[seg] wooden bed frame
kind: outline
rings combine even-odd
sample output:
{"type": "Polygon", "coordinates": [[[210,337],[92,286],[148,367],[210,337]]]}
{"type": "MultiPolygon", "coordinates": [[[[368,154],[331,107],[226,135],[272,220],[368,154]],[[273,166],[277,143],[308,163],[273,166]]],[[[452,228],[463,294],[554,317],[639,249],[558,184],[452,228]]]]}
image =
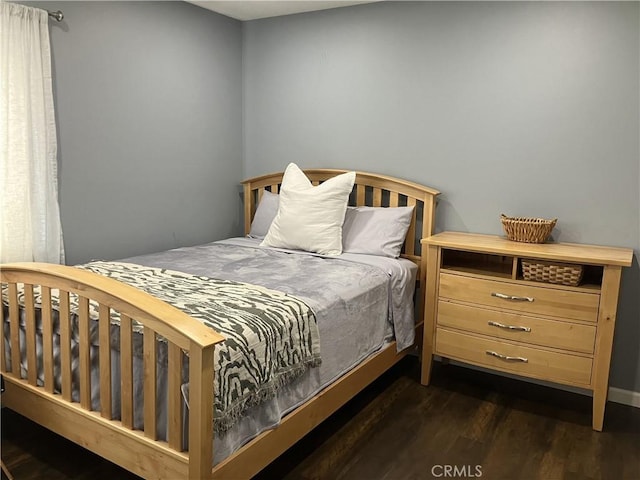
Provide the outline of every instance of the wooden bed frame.
{"type": "MultiPolygon", "coordinates": [[[[146,478],[189,479],[222,478],[251,478],[408,353],[396,353],[395,341],[286,416],[277,428],[262,433],[213,468],[213,350],[216,343],[224,341],[223,337],[171,306],[141,291],[112,279],[68,266],[32,263],[18,263],[1,265],[0,281],[9,287],[9,318],[1,318],[3,329],[9,322],[10,370],[5,355],[5,343],[0,341],[0,368],[6,384],[2,404],[130,471],[146,478]],[[143,430],[134,430],[133,423],[132,335],[131,318],[144,325],[143,346],[145,410],[143,430]],[[156,334],[168,340],[167,441],[157,441],[156,412],[156,334]],[[121,312],[120,348],[121,364],[121,419],[112,418],[109,309],[121,312]],[[101,321],[99,325],[100,411],[91,411],[91,388],[88,305],[90,300],[98,302],[101,321]],[[79,295],[79,402],[72,401],[69,292],[79,295]],[[26,379],[14,367],[20,364],[18,285],[24,283],[27,367],[39,364],[44,373],[44,386],[37,385],[36,368],[29,368],[26,379]],[[54,391],[54,372],[51,289],[60,290],[60,350],[61,392],[54,391]],[[181,364],[186,357],[189,363],[190,398],[187,439],[183,439],[182,423],[185,419],[181,398],[181,364]],[[42,320],[43,356],[39,361],[36,351],[36,307],[34,303],[34,284],[42,287],[42,320]],[[188,452],[183,449],[184,440],[188,440],[188,452]]],[[[376,174],[357,172],[355,187],[349,202],[353,205],[386,206],[415,205],[414,214],[402,255],[419,265],[418,284],[425,285],[426,252],[421,252],[419,239],[433,234],[436,190],[406,181],[376,174]]],[[[254,212],[265,188],[277,194],[282,177],[282,172],[244,180],[245,234],[249,231],[254,212]]],[[[345,171],[318,169],[304,171],[315,185],[345,171]]],[[[422,293],[416,296],[420,320],[424,306],[422,293]]]]}

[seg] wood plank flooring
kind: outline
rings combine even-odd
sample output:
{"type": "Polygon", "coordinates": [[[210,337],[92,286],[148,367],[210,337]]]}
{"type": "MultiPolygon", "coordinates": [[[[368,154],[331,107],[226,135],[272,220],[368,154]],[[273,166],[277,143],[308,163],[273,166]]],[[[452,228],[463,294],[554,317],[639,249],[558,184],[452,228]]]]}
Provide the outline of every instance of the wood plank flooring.
{"type": "MultiPolygon", "coordinates": [[[[435,365],[430,387],[419,385],[419,363],[417,357],[407,357],[257,476],[257,480],[284,479],[406,480],[457,478],[483,478],[493,480],[570,480],[585,479],[618,480],[640,480],[640,409],[608,402],[603,433],[591,430],[591,401],[589,397],[484,373],[452,365],[435,365]]],[[[128,480],[138,478],[8,410],[2,409],[2,458],[17,480],[117,479],[128,480]]]]}

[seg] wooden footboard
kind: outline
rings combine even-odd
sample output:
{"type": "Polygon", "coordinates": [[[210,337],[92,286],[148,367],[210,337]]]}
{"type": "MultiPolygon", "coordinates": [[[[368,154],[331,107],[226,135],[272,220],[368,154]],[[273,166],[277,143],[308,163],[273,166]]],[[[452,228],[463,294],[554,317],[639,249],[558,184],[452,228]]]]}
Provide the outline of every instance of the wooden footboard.
{"type": "Polygon", "coordinates": [[[0,280],[8,295],[8,319],[2,318],[2,325],[9,320],[8,351],[4,342],[0,342],[0,368],[6,383],[3,404],[104,457],[145,478],[181,478],[202,479],[211,477],[213,443],[213,350],[215,344],[224,340],[222,336],[168,304],[134,288],[109,278],[71,267],[32,263],[2,265],[0,280]],[[159,441],[156,421],[157,389],[157,336],[166,339],[168,355],[167,410],[167,441],[159,441]],[[133,373],[133,322],[143,324],[143,369],[144,425],[141,431],[134,428],[133,373]],[[110,310],[119,311],[121,320],[120,338],[121,416],[114,419],[112,404],[112,386],[110,310]],[[99,313],[98,351],[99,375],[99,410],[92,411],[90,357],[90,302],[94,302],[99,313]],[[183,451],[183,412],[181,395],[182,367],[184,359],[189,362],[189,394],[188,451],[183,451]],[[59,361],[54,360],[54,340],[52,294],[54,289],[58,296],[60,350],[59,361]],[[78,324],[78,376],[72,376],[72,317],[75,312],[78,324]],[[26,373],[21,372],[20,329],[20,308],[23,312],[26,352],[26,373]],[[41,308],[42,356],[36,354],[36,308],[41,308]],[[70,295],[78,295],[78,312],[70,311],[70,295]],[[54,370],[60,372],[60,388],[54,388],[54,370]],[[33,299],[40,294],[42,305],[37,307],[33,299]],[[72,398],[73,389],[79,391],[79,402],[72,398]],[[44,373],[38,381],[38,370],[44,373]]]}
{"type": "Polygon", "coordinates": [[[0,318],[2,326],[9,326],[3,333],[10,349],[0,342],[0,367],[7,386],[2,398],[4,405],[101,456],[146,479],[209,479],[250,478],[276,458],[404,356],[407,352],[396,353],[395,341],[288,415],[278,428],[264,432],[212,469],[213,434],[213,349],[215,344],[224,340],[219,334],[171,306],[141,291],[112,279],[72,267],[44,264],[3,264],[0,279],[8,294],[8,318],[0,318]],[[157,440],[156,415],[157,393],[156,384],[156,336],[164,337],[168,341],[167,441],[157,440]],[[133,321],[143,324],[144,400],[144,425],[141,431],[134,428],[133,365],[133,321]],[[114,418],[112,404],[111,334],[109,316],[112,309],[120,312],[121,418],[114,418]],[[96,302],[100,317],[98,350],[100,399],[98,409],[92,410],[90,361],[90,323],[89,302],[96,302]],[[185,417],[181,401],[182,365],[186,355],[189,363],[189,392],[188,451],[183,451],[182,423],[185,417]],[[60,345],[59,362],[54,357],[54,312],[51,299],[55,289],[60,301],[58,309],[60,345]],[[37,308],[41,310],[42,356],[36,353],[37,308]],[[78,322],[78,351],[72,354],[72,318],[75,314],[78,322]],[[70,295],[79,295],[79,311],[72,312],[70,295]],[[72,358],[78,358],[79,377],[72,376],[72,358]],[[20,340],[26,345],[26,356],[21,357],[20,340]],[[56,388],[54,370],[59,372],[60,388],[56,388]],[[79,391],[79,401],[74,401],[73,390],[79,391]],[[37,371],[42,371],[42,381],[38,380],[37,371]],[[19,367],[26,362],[26,372],[19,367]],[[40,294],[42,305],[35,301],[40,294]],[[21,312],[24,326],[21,330],[21,312]]]}

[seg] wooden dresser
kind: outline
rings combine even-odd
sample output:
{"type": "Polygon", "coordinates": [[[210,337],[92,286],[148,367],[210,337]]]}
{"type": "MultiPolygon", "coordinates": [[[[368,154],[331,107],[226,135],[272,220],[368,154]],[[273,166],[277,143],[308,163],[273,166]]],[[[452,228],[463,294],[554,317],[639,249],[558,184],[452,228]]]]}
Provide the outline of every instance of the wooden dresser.
{"type": "Polygon", "coordinates": [[[593,390],[593,428],[601,432],[608,389],[609,369],[622,267],[631,265],[633,251],[629,249],[571,244],[532,244],[513,242],[498,236],[445,232],[422,240],[423,248],[427,248],[427,275],[422,367],[422,384],[428,385],[433,355],[508,373],[593,390]],[[557,265],[566,264],[582,267],[583,277],[577,287],[523,279],[523,265],[541,262],[557,265]]]}

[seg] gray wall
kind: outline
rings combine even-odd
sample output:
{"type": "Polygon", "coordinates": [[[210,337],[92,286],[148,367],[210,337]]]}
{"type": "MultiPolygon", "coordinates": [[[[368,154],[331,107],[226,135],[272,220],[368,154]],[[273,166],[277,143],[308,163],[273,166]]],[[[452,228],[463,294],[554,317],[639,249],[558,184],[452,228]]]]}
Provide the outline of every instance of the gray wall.
{"type": "Polygon", "coordinates": [[[245,176],[281,170],[291,160],[305,167],[337,167],[373,171],[403,177],[438,188],[443,192],[438,208],[437,229],[501,234],[499,214],[560,218],[554,233],[555,240],[632,247],[636,252],[633,267],[624,271],[611,378],[611,385],[640,392],[640,274],[637,257],[640,246],[639,58],[639,3],[471,2],[386,2],[244,23],[243,33],[244,155],[245,176]]]}
{"type": "Polygon", "coordinates": [[[62,23],[50,22],[59,146],[61,214],[68,264],[84,262],[94,258],[113,259],[186,245],[202,243],[240,233],[238,185],[242,175],[241,75],[241,23],[184,2],[23,2],[51,10],[61,9],[66,17],[62,23]]]}
{"type": "MultiPolygon", "coordinates": [[[[640,51],[639,3],[389,2],[241,23],[182,2],[23,2],[65,12],[65,22],[51,24],[59,147],[61,208],[68,263],[117,258],[236,235],[242,231],[237,184],[242,177],[280,170],[291,160],[307,167],[318,166],[368,170],[403,177],[439,188],[443,193],[438,209],[438,229],[501,233],[499,213],[559,217],[556,240],[624,246],[640,250],[640,51]]],[[[624,271],[611,379],[611,385],[640,392],[640,270],[636,255],[633,267],[624,271]]]]}

